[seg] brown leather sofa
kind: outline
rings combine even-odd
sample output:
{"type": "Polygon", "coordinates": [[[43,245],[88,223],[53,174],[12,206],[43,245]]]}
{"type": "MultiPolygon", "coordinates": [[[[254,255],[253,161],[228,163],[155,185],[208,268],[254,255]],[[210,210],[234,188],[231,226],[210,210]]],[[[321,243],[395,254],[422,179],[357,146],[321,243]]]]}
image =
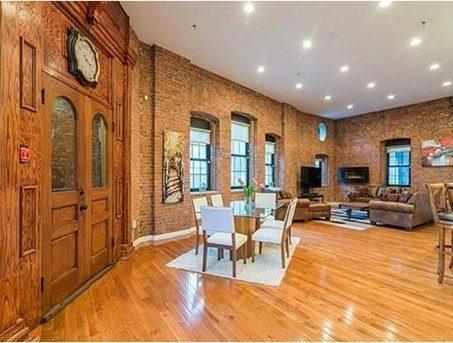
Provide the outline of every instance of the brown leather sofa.
{"type": "MultiPolygon", "coordinates": [[[[331,216],[331,205],[322,203],[311,202],[307,199],[298,199],[298,200],[294,216],[294,221],[307,221],[313,219],[324,217],[326,220],[330,220],[331,216]]],[[[285,215],[288,205],[291,200],[291,196],[287,195],[285,198],[277,200],[280,204],[281,203],[285,204],[277,210],[274,217],[278,220],[284,220],[285,215]]]]}
{"type": "Polygon", "coordinates": [[[432,221],[432,214],[429,201],[428,193],[424,191],[416,192],[409,198],[408,203],[393,201],[372,200],[369,202],[370,212],[370,222],[375,225],[378,222],[388,225],[402,227],[408,230],[412,230],[415,227],[432,221]]]}

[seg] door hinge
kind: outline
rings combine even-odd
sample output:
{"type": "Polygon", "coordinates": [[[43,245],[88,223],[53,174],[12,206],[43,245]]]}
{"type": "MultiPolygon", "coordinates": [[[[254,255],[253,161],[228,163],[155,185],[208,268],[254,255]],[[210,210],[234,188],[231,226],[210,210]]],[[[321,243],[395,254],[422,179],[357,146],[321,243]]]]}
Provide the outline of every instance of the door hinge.
{"type": "Polygon", "coordinates": [[[40,283],[41,291],[42,292],[44,292],[44,287],[45,281],[44,277],[41,277],[40,283]]]}
{"type": "Polygon", "coordinates": [[[44,106],[45,103],[45,89],[44,87],[41,91],[41,101],[44,106]]]}
{"type": "Polygon", "coordinates": [[[115,132],[116,127],[115,122],[112,122],[112,132],[115,132]]]}
{"type": "Polygon", "coordinates": [[[112,237],[111,241],[112,249],[114,247],[114,243],[115,243],[114,237],[112,237]]]}

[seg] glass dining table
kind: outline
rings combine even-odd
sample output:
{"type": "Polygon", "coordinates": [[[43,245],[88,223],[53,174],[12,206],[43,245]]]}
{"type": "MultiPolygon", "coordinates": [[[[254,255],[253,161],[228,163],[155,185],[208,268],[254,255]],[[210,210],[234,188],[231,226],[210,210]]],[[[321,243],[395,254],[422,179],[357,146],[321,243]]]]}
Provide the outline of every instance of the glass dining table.
{"type": "Polygon", "coordinates": [[[230,206],[232,208],[235,222],[235,226],[236,232],[244,234],[248,236],[247,247],[247,257],[251,257],[251,253],[254,246],[251,237],[255,231],[259,229],[261,221],[274,214],[277,209],[284,205],[282,203],[278,203],[266,205],[258,205],[254,202],[246,202],[242,200],[240,201],[231,201],[230,206]]]}

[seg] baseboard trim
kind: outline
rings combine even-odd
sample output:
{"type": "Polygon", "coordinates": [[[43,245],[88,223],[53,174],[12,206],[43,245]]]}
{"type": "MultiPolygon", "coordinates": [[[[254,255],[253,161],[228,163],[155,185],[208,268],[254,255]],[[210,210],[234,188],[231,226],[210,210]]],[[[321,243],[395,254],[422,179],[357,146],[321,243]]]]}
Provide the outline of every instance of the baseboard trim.
{"type": "Polygon", "coordinates": [[[191,235],[196,230],[195,226],[190,228],[176,231],[157,235],[148,235],[140,237],[133,241],[133,245],[136,249],[140,246],[149,244],[154,245],[162,244],[170,241],[178,239],[185,238],[185,236],[191,235]]]}
{"type": "Polygon", "coordinates": [[[29,329],[25,324],[24,318],[20,318],[14,323],[15,324],[0,334],[0,341],[2,342],[11,341],[15,342],[16,341],[21,341],[30,340],[34,341],[34,339],[29,336],[30,331],[29,329]]]}

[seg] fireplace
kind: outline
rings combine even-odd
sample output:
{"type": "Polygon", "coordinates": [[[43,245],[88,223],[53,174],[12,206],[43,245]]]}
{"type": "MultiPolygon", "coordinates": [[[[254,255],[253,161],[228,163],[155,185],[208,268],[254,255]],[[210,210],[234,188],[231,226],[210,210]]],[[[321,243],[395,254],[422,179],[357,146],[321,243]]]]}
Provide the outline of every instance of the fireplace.
{"type": "Polygon", "coordinates": [[[369,182],[369,167],[341,167],[338,172],[339,183],[342,184],[367,183],[369,182]]]}

